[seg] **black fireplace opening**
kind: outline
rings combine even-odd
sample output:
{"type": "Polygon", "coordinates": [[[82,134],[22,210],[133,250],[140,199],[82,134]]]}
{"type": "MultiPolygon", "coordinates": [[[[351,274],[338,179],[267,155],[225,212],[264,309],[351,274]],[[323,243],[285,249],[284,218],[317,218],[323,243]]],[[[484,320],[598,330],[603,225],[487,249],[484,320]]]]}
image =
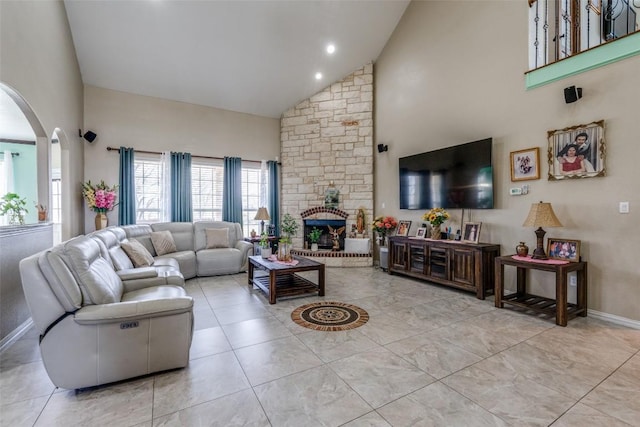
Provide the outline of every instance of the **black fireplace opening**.
{"type": "Polygon", "coordinates": [[[330,227],[337,231],[339,228],[345,227],[339,235],[340,250],[344,250],[344,240],[346,236],[346,220],[316,219],[303,219],[304,227],[304,240],[310,248],[310,245],[308,235],[314,227],[323,231],[318,242],[318,249],[333,249],[333,239],[328,227],[330,227]]]}

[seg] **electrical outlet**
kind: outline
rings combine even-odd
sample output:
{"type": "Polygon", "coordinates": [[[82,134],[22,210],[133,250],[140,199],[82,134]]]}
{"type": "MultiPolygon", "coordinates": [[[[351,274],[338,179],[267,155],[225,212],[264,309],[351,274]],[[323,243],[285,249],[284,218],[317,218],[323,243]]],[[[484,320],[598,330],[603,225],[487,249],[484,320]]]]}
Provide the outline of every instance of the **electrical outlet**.
{"type": "Polygon", "coordinates": [[[574,286],[573,287],[577,286],[577,279],[576,275],[571,275],[570,278],[570,286],[574,286]]]}

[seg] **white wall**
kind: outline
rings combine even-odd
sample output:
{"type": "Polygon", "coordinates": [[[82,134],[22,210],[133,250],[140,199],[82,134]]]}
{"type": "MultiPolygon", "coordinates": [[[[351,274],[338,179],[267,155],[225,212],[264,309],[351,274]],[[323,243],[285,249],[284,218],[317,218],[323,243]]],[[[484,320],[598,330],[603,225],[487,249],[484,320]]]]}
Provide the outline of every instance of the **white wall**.
{"type": "MultiPolygon", "coordinates": [[[[179,102],[137,95],[94,87],[85,86],[85,129],[94,131],[98,136],[93,144],[85,143],[85,181],[99,182],[103,180],[110,185],[118,184],[119,158],[117,151],[106,152],[106,147],[132,147],[139,150],[152,151],[172,151],[189,152],[194,155],[221,157],[234,156],[249,160],[274,160],[280,154],[280,128],[279,119],[268,118],[179,102]]],[[[94,231],[93,219],[95,214],[85,208],[85,231],[94,231]]],[[[110,224],[117,224],[117,207],[108,214],[110,224]]]]}
{"type": "MultiPolygon", "coordinates": [[[[58,127],[66,165],[64,180],[69,186],[66,196],[75,193],[67,203],[67,216],[63,225],[68,236],[77,235],[83,231],[83,223],[80,187],[83,175],[83,148],[76,138],[67,138],[76,134],[82,123],[83,101],[83,89],[79,70],[63,4],[61,1],[0,1],[0,80],[23,98],[33,114],[38,151],[38,202],[50,206],[48,199],[49,187],[48,157],[51,136],[58,127]]],[[[51,226],[35,228],[22,235],[14,234],[3,238],[0,251],[3,255],[0,306],[2,321],[0,327],[2,340],[13,334],[29,319],[29,311],[20,285],[18,270],[18,260],[51,245],[51,226]]],[[[30,200],[29,211],[35,211],[30,200]]]]}
{"type": "MultiPolygon", "coordinates": [[[[410,5],[375,65],[376,143],[389,144],[389,152],[376,156],[376,215],[392,214],[404,219],[420,221],[421,212],[398,209],[398,157],[490,137],[494,137],[495,209],[470,211],[471,220],[483,222],[480,241],[501,243],[503,255],[514,253],[518,241],[526,241],[530,247],[536,247],[533,229],[521,227],[531,204],[542,200],[550,202],[565,227],[547,230],[547,236],[581,240],[583,260],[588,261],[588,308],[640,321],[640,270],[637,259],[640,242],[640,193],[637,185],[640,180],[638,130],[640,88],[637,78],[640,55],[529,91],[525,90],[524,75],[528,67],[527,36],[527,2],[499,1],[414,2],[410,5]],[[554,182],[547,181],[547,131],[600,120],[606,120],[607,177],[554,182]],[[541,180],[527,181],[532,191],[526,196],[509,196],[509,188],[517,185],[510,180],[509,152],[532,147],[541,148],[541,180]],[[573,104],[564,103],[563,88],[571,85],[583,87],[583,99],[573,104]],[[617,213],[619,201],[630,201],[631,213],[625,215],[617,213]]],[[[534,289],[553,291],[553,278],[545,273],[533,275],[534,289]]],[[[461,211],[455,209],[453,225],[459,224],[461,211]]]]}
{"type": "MultiPolygon", "coordinates": [[[[64,226],[69,237],[83,232],[82,204],[79,196],[83,170],[83,147],[74,136],[82,125],[83,111],[83,90],[80,73],[63,3],[59,1],[0,1],[0,80],[20,94],[31,108],[43,129],[38,136],[38,178],[39,192],[48,187],[47,154],[49,150],[51,136],[56,128],[60,128],[62,148],[68,161],[64,179],[70,185],[67,192],[76,194],[67,203],[68,212],[64,226]]],[[[38,202],[49,206],[46,189],[38,202]]]]}

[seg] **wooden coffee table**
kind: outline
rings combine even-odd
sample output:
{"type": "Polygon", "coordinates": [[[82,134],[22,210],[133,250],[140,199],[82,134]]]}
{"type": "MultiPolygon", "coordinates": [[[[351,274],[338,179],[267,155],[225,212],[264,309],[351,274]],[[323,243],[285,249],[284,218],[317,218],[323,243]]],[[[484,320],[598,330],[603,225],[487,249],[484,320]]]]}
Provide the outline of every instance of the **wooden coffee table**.
{"type": "Polygon", "coordinates": [[[249,256],[248,281],[249,286],[255,285],[268,295],[270,304],[276,304],[276,297],[294,296],[308,293],[317,292],[319,296],[324,296],[325,292],[325,264],[306,258],[298,256],[293,258],[299,262],[295,265],[288,265],[262,258],[261,256],[249,256]],[[295,273],[306,271],[318,271],[318,279],[317,284],[295,273]],[[259,271],[263,271],[268,272],[268,275],[260,275],[259,271]]]}

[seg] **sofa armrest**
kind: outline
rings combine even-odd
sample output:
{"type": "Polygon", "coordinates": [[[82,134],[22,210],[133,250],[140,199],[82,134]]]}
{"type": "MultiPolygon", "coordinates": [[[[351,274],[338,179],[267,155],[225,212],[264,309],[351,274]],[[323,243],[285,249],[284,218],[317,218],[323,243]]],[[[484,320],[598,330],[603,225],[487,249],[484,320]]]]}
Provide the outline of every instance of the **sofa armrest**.
{"type": "Polygon", "coordinates": [[[243,240],[239,240],[236,244],[236,249],[240,250],[242,254],[242,263],[240,271],[246,271],[248,268],[248,257],[253,254],[254,247],[253,243],[247,242],[243,240]]]}
{"type": "Polygon", "coordinates": [[[240,240],[236,242],[235,248],[239,250],[243,253],[243,256],[253,255],[253,243],[248,242],[243,240],[240,240]],[[251,253],[248,252],[251,251],[251,253]]]}
{"type": "Polygon", "coordinates": [[[132,280],[139,279],[157,277],[158,275],[157,269],[151,266],[149,267],[143,267],[127,269],[120,270],[116,272],[122,281],[132,280]]]}
{"type": "Polygon", "coordinates": [[[86,306],[82,308],[74,313],[74,319],[77,324],[88,325],[115,323],[125,321],[141,320],[156,317],[166,316],[188,312],[192,310],[193,304],[193,299],[189,296],[181,296],[183,297],[165,298],[150,300],[123,302],[108,304],[86,306]]]}

